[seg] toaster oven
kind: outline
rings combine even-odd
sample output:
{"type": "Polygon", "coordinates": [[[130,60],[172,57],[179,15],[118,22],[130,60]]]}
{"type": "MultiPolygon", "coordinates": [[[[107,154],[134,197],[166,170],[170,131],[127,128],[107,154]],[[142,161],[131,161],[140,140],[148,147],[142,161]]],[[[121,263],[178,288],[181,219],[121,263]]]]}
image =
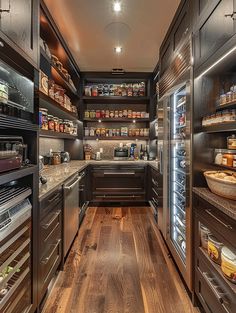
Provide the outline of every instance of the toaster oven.
{"type": "Polygon", "coordinates": [[[23,165],[25,165],[29,163],[27,156],[28,152],[26,143],[25,145],[22,137],[12,136],[0,136],[0,173],[3,172],[11,170],[20,168],[23,165]]]}

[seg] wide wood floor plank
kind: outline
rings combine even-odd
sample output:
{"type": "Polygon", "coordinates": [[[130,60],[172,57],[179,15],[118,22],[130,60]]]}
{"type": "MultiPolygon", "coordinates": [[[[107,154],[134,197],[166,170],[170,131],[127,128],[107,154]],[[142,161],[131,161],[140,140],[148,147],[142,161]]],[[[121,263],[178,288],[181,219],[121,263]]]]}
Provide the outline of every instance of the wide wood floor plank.
{"type": "Polygon", "coordinates": [[[160,235],[156,227],[150,208],[144,207],[130,207],[100,208],[89,208],[84,221],[66,262],[64,271],[60,273],[51,294],[46,303],[44,313],[194,313],[199,312],[192,305],[175,268],[173,264],[167,255],[160,235]]]}

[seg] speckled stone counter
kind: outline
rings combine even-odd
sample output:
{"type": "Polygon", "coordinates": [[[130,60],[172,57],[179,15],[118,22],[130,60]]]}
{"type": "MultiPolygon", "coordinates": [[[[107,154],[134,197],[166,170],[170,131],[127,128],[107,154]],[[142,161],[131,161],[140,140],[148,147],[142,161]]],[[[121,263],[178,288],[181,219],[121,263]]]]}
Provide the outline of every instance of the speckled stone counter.
{"type": "Polygon", "coordinates": [[[193,190],[193,192],[208,202],[233,219],[236,220],[236,201],[227,199],[216,195],[213,193],[207,188],[194,187],[193,190]]]}
{"type": "Polygon", "coordinates": [[[44,170],[42,171],[42,175],[47,178],[47,183],[43,185],[40,182],[39,189],[39,200],[44,199],[47,195],[55,190],[60,186],[64,184],[65,181],[78,172],[81,171],[91,164],[94,165],[113,165],[111,164],[117,165],[122,164],[120,165],[134,164],[138,165],[139,164],[147,164],[156,170],[158,169],[158,161],[107,161],[72,161],[69,163],[64,163],[59,165],[53,166],[45,166],[44,170]]]}

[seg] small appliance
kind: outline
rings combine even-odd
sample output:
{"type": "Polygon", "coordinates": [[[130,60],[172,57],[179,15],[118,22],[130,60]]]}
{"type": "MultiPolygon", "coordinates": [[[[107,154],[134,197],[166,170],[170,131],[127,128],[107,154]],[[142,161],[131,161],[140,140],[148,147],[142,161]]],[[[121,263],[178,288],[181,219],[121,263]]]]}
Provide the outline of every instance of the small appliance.
{"type": "Polygon", "coordinates": [[[114,160],[128,160],[129,158],[129,148],[127,146],[123,146],[123,144],[120,144],[120,146],[115,148],[114,149],[114,160]]]}
{"type": "Polygon", "coordinates": [[[69,152],[63,151],[61,153],[61,163],[69,163],[70,161],[70,156],[69,152]]]}

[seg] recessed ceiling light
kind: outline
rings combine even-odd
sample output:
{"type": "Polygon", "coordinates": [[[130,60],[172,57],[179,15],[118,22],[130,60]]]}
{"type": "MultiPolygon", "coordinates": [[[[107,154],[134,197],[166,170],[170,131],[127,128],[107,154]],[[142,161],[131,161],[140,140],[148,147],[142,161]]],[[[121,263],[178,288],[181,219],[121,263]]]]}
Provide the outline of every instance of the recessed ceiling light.
{"type": "Polygon", "coordinates": [[[114,2],[113,6],[113,10],[116,12],[120,12],[121,10],[121,3],[117,1],[115,2],[114,2]]]}
{"type": "Polygon", "coordinates": [[[122,47],[118,46],[114,48],[115,52],[118,54],[122,52],[122,47]]]}

